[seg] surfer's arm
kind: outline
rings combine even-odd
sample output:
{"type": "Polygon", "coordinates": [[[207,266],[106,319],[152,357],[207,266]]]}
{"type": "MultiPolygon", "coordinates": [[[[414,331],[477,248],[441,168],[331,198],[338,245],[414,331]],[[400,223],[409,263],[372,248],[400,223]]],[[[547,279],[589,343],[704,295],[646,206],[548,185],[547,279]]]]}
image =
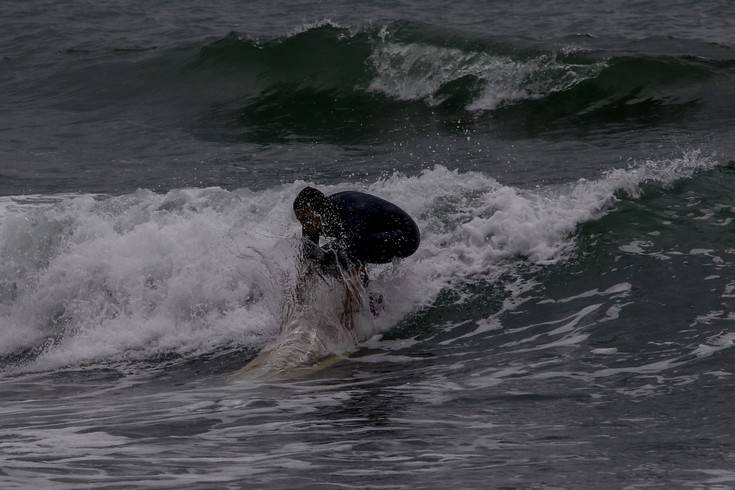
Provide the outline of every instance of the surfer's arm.
{"type": "Polygon", "coordinates": [[[342,246],[334,242],[328,244],[321,248],[315,243],[305,238],[302,241],[301,253],[304,260],[318,266],[323,272],[330,273],[335,273],[340,268],[345,269],[352,262],[342,246]]]}
{"type": "Polygon", "coordinates": [[[339,265],[342,269],[347,268],[349,264],[354,263],[350,255],[347,250],[347,247],[340,241],[336,240],[325,245],[322,249],[325,256],[324,261],[325,265],[334,266],[339,265]]]}
{"type": "Polygon", "coordinates": [[[301,243],[301,254],[304,259],[311,262],[320,263],[325,260],[325,253],[322,249],[318,244],[318,243],[311,240],[304,236],[301,243]]]}

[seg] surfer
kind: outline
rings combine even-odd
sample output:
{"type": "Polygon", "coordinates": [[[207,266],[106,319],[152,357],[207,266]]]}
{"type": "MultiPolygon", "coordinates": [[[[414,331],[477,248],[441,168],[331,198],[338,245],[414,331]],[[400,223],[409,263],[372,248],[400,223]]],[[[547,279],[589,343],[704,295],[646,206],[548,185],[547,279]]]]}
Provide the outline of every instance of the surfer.
{"type": "Polygon", "coordinates": [[[408,257],[416,251],[420,242],[420,232],[414,220],[403,210],[391,202],[369,194],[355,191],[339,192],[328,196],[314,187],[306,187],[300,191],[294,201],[293,206],[296,217],[302,226],[303,248],[304,256],[316,262],[324,268],[338,266],[351,271],[358,270],[366,286],[367,282],[366,264],[376,264],[389,263],[395,259],[408,257]],[[321,234],[334,240],[323,247],[318,247],[321,234]]]}
{"type": "Polygon", "coordinates": [[[408,257],[417,250],[420,240],[419,229],[411,217],[396,205],[373,195],[355,191],[341,192],[327,196],[314,187],[307,187],[300,191],[293,203],[294,212],[302,227],[301,256],[299,260],[295,286],[286,302],[278,337],[267,345],[237,374],[243,378],[284,379],[301,376],[318,371],[338,361],[341,354],[355,345],[361,335],[357,326],[358,314],[364,305],[365,292],[371,313],[377,317],[382,295],[365,291],[368,284],[366,264],[390,263],[396,258],[408,257]],[[321,248],[319,242],[322,235],[333,239],[321,248]]]}

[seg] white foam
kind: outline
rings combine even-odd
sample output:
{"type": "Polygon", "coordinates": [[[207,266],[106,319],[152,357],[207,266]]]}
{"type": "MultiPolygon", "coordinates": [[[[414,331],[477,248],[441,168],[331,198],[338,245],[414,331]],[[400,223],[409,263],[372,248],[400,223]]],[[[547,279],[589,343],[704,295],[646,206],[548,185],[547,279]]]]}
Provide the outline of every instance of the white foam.
{"type": "Polygon", "coordinates": [[[389,42],[389,35],[382,34],[382,42],[374,50],[369,60],[376,73],[367,90],[383,93],[401,100],[424,100],[430,105],[438,105],[447,98],[436,93],[447,82],[471,76],[481,80],[482,86],[481,93],[465,108],[470,111],[481,111],[492,110],[504,104],[518,100],[539,98],[554,92],[562,91],[585,79],[592,77],[605,67],[604,63],[585,65],[576,65],[561,63],[554,56],[544,55],[528,60],[517,60],[506,56],[496,55],[481,51],[469,51],[425,44],[389,42]]]}
{"type": "Polygon", "coordinates": [[[565,303],[577,300],[577,299],[588,298],[598,296],[618,295],[623,296],[627,296],[632,289],[632,285],[627,282],[622,282],[612,286],[605,290],[601,291],[598,289],[589,290],[579,294],[557,300],[551,299],[546,299],[538,302],[538,304],[557,303],[565,303]]]}
{"type": "Polygon", "coordinates": [[[721,486],[718,484],[729,483],[735,483],[735,471],[728,469],[696,469],[690,471],[702,473],[708,476],[708,478],[700,483],[714,486],[710,488],[724,489],[733,488],[729,486],[721,486]]]}
{"type": "Polygon", "coordinates": [[[599,355],[611,355],[619,353],[617,348],[596,348],[591,350],[591,353],[599,355]]]}
{"type": "Polygon", "coordinates": [[[324,27],[330,27],[336,29],[349,29],[352,36],[355,32],[354,29],[349,26],[342,25],[328,18],[324,18],[311,22],[307,22],[294,27],[287,36],[289,38],[314,29],[318,29],[324,27]]]}
{"type": "MultiPolygon", "coordinates": [[[[188,355],[229,346],[259,346],[273,338],[278,328],[287,291],[293,279],[298,231],[291,209],[292,198],[305,183],[299,182],[264,190],[181,189],[162,194],[145,191],[114,197],[86,195],[0,198],[0,356],[33,347],[41,352],[32,368],[45,368],[108,359],[137,359],[170,352],[188,355]]],[[[594,182],[584,180],[560,187],[526,190],[503,185],[478,171],[464,173],[437,166],[412,177],[396,174],[362,188],[398,204],[416,218],[422,233],[422,246],[399,266],[373,267],[371,288],[384,293],[385,313],[360,331],[363,340],[389,328],[412,311],[430,305],[441,290],[479,280],[493,280],[520,263],[547,264],[563,260],[574,248],[574,232],[579,224],[598,217],[616,202],[618,191],[637,196],[643,182],[668,184],[701,168],[711,168],[715,161],[692,152],[678,159],[643,163],[630,169],[610,171],[594,182]]],[[[625,293],[628,285],[619,285],[600,294],[625,293]]],[[[356,186],[320,186],[327,193],[356,186]]]]}
{"type": "Polygon", "coordinates": [[[693,350],[692,354],[700,358],[708,357],[719,351],[735,346],[735,333],[731,332],[722,333],[711,338],[709,338],[707,344],[699,344],[696,349],[693,350]]]}
{"type": "Polygon", "coordinates": [[[13,283],[13,295],[4,296],[0,311],[2,315],[1,348],[3,353],[34,344],[47,337],[55,341],[42,358],[43,364],[58,365],[117,355],[137,357],[173,350],[207,350],[222,344],[252,342],[251,338],[276,327],[280,289],[273,284],[279,279],[267,268],[283,258],[284,251],[275,246],[275,239],[251,233],[253,221],[270,222],[277,231],[290,203],[285,201],[285,194],[240,192],[232,193],[217,189],[191,189],[160,195],[144,191],[132,195],[103,199],[87,196],[68,198],[42,209],[19,208],[4,217],[2,230],[3,272],[6,286],[13,283]],[[248,247],[256,252],[271,251],[265,261],[256,253],[248,257],[248,247]]]}

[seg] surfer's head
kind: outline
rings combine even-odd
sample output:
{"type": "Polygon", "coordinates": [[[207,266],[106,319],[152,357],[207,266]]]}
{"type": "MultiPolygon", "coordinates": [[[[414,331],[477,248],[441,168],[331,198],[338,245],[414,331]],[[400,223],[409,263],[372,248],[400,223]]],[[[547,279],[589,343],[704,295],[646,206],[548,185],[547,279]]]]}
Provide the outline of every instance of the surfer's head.
{"type": "Polygon", "coordinates": [[[307,186],[299,192],[293,203],[293,208],[297,218],[307,212],[313,212],[320,215],[327,207],[329,202],[325,194],[315,188],[307,186]]]}
{"type": "Polygon", "coordinates": [[[305,234],[314,241],[318,243],[318,237],[321,232],[322,218],[329,206],[329,202],[326,196],[320,191],[312,187],[306,187],[299,192],[292,205],[297,219],[302,224],[305,234]]]}

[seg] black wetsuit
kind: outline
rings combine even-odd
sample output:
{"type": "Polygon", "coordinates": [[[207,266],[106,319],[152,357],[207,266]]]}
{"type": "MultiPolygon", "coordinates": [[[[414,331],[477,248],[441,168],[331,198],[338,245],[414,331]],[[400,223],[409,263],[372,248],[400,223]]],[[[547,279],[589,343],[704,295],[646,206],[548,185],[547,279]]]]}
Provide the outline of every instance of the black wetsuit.
{"type": "Polygon", "coordinates": [[[351,261],[358,264],[371,263],[389,263],[396,257],[403,258],[413,254],[418,248],[420,241],[420,233],[417,225],[407,213],[397,206],[381,198],[365,193],[353,191],[346,191],[327,196],[333,208],[322,221],[322,231],[326,237],[336,238],[329,248],[339,253],[343,254],[351,261]]]}

